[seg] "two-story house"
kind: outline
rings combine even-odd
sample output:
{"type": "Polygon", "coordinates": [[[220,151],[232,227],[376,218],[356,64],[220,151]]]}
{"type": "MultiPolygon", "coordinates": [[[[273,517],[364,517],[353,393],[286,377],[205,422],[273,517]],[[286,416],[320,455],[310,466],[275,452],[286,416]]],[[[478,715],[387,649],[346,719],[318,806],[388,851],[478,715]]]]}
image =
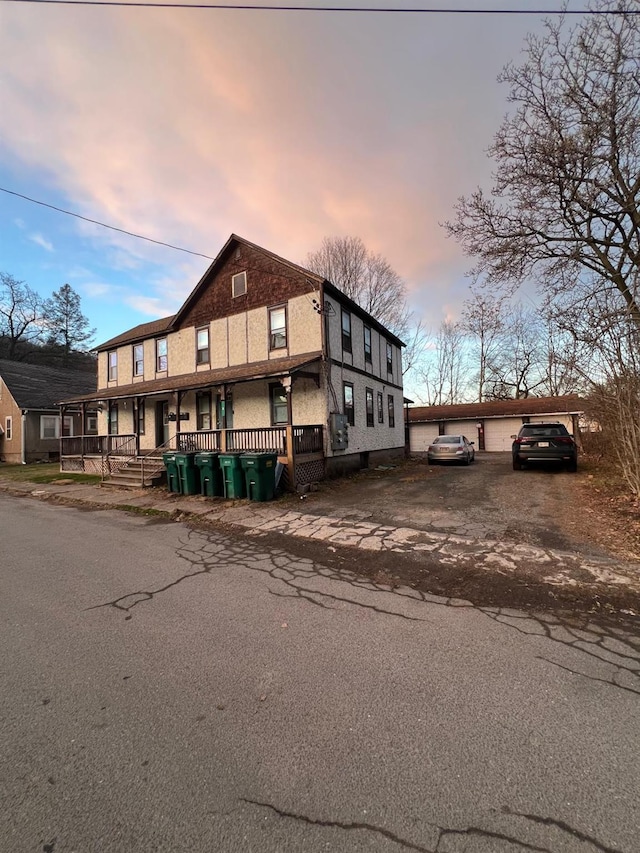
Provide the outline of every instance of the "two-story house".
{"type": "Polygon", "coordinates": [[[62,439],[62,470],[115,470],[130,457],[156,458],[165,450],[271,450],[286,465],[285,477],[290,487],[362,467],[404,452],[403,396],[401,341],[327,280],[233,234],[175,315],[132,328],[98,347],[98,387],[94,393],[66,401],[62,407],[73,405],[98,414],[99,436],[78,436],[62,439]]]}

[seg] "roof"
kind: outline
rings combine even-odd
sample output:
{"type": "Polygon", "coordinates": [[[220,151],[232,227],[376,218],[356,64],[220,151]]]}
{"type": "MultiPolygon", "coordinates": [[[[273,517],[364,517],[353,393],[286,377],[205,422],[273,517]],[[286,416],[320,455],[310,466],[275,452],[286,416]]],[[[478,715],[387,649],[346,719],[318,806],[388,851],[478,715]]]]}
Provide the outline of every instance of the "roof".
{"type": "Polygon", "coordinates": [[[103,400],[111,400],[156,394],[199,389],[231,382],[239,382],[263,379],[291,374],[321,359],[323,353],[313,352],[300,355],[245,364],[191,373],[122,386],[116,386],[96,391],[94,386],[93,393],[67,399],[65,403],[76,403],[103,400]]]}
{"type": "Polygon", "coordinates": [[[582,400],[577,394],[551,397],[530,397],[522,399],[494,401],[475,403],[433,406],[422,406],[409,409],[409,422],[428,422],[516,416],[545,415],[551,415],[582,412],[585,408],[582,400]]]}
{"type": "Polygon", "coordinates": [[[406,346],[401,340],[336,286],[319,275],[235,234],[232,234],[186,299],[175,315],[136,326],[105,342],[96,347],[96,351],[103,351],[123,344],[136,342],[162,333],[171,331],[198,298],[207,285],[214,271],[222,262],[233,244],[240,243],[269,257],[277,263],[285,266],[325,287],[328,291],[337,297],[354,313],[358,315],[400,347],[406,346]]]}
{"type": "Polygon", "coordinates": [[[95,390],[97,382],[95,372],[50,367],[22,362],[0,359],[0,376],[8,388],[18,407],[22,409],[36,409],[57,410],[59,401],[67,397],[90,393],[95,390]]]}
{"type": "Polygon", "coordinates": [[[166,331],[170,328],[172,322],[176,315],[171,316],[146,323],[140,324],[101,344],[95,348],[98,352],[107,349],[111,349],[122,344],[144,339],[166,331]]]}

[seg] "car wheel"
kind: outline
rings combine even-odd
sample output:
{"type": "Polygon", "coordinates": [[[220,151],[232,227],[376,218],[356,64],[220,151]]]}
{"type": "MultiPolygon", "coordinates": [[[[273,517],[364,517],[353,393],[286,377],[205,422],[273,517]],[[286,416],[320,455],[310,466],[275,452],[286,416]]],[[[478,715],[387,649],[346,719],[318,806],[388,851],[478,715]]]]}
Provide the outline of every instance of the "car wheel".
{"type": "Polygon", "coordinates": [[[518,458],[514,456],[513,459],[513,470],[521,470],[522,466],[521,462],[518,458]]]}
{"type": "Polygon", "coordinates": [[[470,464],[470,455],[467,454],[464,459],[463,464],[467,466],[470,464]]]}
{"type": "Polygon", "coordinates": [[[577,460],[574,459],[567,464],[567,471],[573,473],[577,472],[577,460]]]}

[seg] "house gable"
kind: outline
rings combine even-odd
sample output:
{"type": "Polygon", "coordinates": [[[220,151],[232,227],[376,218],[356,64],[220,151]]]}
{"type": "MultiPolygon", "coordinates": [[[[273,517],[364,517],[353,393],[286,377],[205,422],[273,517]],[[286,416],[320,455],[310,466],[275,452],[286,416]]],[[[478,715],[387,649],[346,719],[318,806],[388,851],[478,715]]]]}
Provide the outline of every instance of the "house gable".
{"type": "Polygon", "coordinates": [[[268,306],[283,304],[292,298],[307,294],[317,293],[322,282],[321,278],[233,234],[175,317],[172,326],[173,330],[204,325],[216,320],[268,306]],[[246,272],[246,292],[241,295],[234,296],[232,290],[232,276],[246,272]]]}

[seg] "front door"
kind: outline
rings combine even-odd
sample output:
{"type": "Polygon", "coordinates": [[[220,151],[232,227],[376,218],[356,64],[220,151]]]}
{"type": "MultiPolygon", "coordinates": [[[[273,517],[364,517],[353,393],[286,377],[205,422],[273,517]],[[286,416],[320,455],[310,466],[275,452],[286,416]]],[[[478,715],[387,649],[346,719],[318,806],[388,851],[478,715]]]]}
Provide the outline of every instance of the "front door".
{"type": "Polygon", "coordinates": [[[229,429],[233,429],[233,410],[232,395],[228,391],[226,398],[223,398],[220,394],[216,395],[216,428],[221,429],[225,428],[229,429]]]}
{"type": "Polygon", "coordinates": [[[157,447],[168,444],[169,439],[169,405],[168,401],[158,401],[156,404],[156,445],[157,447]]]}

